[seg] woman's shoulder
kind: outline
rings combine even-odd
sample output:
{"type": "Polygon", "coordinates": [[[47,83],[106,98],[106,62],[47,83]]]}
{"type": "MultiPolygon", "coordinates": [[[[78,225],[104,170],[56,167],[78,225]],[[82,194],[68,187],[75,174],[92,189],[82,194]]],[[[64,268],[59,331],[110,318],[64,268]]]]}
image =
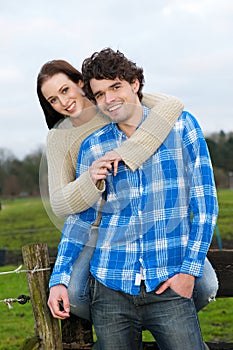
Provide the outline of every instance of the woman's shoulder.
{"type": "Polygon", "coordinates": [[[48,132],[47,139],[47,148],[54,148],[61,149],[65,150],[70,149],[74,146],[81,143],[84,139],[95,131],[101,128],[110,122],[108,118],[98,113],[92,120],[80,126],[66,129],[62,128],[63,129],[52,129],[48,132]]]}
{"type": "Polygon", "coordinates": [[[71,121],[69,117],[65,117],[65,118],[61,120],[57,123],[54,125],[54,129],[69,129],[73,128],[72,122],[71,121]]]}

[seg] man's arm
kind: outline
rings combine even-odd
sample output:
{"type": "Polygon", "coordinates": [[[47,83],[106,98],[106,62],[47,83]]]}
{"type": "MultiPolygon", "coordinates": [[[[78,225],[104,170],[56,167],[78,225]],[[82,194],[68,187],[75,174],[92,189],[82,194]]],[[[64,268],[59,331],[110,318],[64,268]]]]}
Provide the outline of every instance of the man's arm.
{"type": "Polygon", "coordinates": [[[205,259],[209,246],[211,242],[218,214],[218,205],[213,171],[207,145],[199,125],[195,119],[187,115],[183,136],[184,151],[187,159],[187,164],[185,164],[188,174],[190,189],[190,208],[193,216],[191,224],[191,228],[186,252],[180,272],[163,283],[156,293],[161,294],[169,287],[179,294],[185,297],[191,297],[195,281],[195,277],[201,277],[205,259]]]}
{"type": "Polygon", "coordinates": [[[197,277],[201,277],[207,252],[211,243],[218,215],[218,208],[217,193],[215,185],[213,169],[207,145],[200,127],[196,119],[187,113],[187,117],[185,125],[183,138],[187,157],[187,169],[190,189],[189,200],[192,217],[191,226],[186,252],[180,271],[181,273],[190,274],[197,277]]]}

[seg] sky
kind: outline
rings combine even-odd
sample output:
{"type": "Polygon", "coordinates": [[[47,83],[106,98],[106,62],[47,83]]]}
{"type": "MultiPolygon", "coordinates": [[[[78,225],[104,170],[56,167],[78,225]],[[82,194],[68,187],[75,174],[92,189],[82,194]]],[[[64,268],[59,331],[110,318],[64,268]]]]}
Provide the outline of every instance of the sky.
{"type": "Polygon", "coordinates": [[[185,108],[197,118],[205,135],[223,130],[225,132],[233,131],[232,119],[233,113],[233,0],[227,0],[107,0],[74,0],[64,1],[42,0],[38,1],[26,0],[0,0],[0,94],[1,98],[0,109],[0,149],[8,150],[19,159],[22,159],[45,145],[48,129],[36,95],[36,79],[42,64],[53,59],[65,59],[80,70],[83,60],[94,52],[107,47],[123,52],[128,58],[144,69],[145,81],[144,92],[159,92],[177,96],[183,101],[185,108]]]}

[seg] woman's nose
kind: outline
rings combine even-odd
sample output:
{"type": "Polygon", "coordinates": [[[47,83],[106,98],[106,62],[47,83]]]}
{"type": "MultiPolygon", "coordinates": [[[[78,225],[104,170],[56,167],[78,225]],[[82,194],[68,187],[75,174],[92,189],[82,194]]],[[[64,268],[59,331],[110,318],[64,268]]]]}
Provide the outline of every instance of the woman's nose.
{"type": "Polygon", "coordinates": [[[59,97],[60,102],[63,107],[65,107],[67,105],[68,97],[67,96],[63,96],[63,95],[59,97]]]}

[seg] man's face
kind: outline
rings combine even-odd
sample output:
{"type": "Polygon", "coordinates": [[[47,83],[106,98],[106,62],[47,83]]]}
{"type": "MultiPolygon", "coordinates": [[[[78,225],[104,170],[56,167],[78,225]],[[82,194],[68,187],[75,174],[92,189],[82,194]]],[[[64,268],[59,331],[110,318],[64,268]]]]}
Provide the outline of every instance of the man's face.
{"type": "Polygon", "coordinates": [[[132,85],[125,80],[121,80],[118,78],[111,80],[107,79],[97,80],[93,78],[90,81],[90,85],[98,106],[101,111],[110,118],[113,122],[120,123],[125,123],[129,124],[132,117],[132,124],[135,119],[135,110],[139,110],[141,106],[137,93],[139,88],[139,82],[136,78],[132,85]]]}

